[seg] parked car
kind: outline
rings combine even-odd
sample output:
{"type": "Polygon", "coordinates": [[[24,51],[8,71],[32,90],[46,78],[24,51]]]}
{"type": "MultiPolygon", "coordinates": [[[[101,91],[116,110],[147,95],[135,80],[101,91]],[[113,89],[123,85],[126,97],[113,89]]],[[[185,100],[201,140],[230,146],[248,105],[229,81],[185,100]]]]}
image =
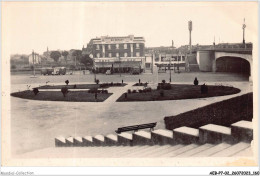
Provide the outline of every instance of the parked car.
{"type": "Polygon", "coordinates": [[[51,75],[54,69],[52,68],[42,68],[41,70],[41,74],[44,75],[51,75]]]}
{"type": "Polygon", "coordinates": [[[65,75],[66,73],[66,67],[54,67],[53,70],[52,75],[65,75]]]}

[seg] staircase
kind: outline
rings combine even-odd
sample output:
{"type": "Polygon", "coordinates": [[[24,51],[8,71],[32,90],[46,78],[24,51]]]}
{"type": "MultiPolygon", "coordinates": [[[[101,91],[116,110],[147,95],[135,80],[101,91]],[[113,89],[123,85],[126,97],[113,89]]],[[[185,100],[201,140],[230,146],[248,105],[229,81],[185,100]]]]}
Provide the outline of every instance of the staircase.
{"type": "MultiPolygon", "coordinates": [[[[239,122],[232,124],[231,127],[227,127],[211,124],[205,125],[197,129],[186,127],[182,127],[171,130],[162,129],[158,129],[151,132],[147,131],[141,130],[132,134],[126,132],[119,134],[110,134],[106,136],[98,135],[94,137],[89,136],[83,137],[73,137],[65,138],[63,137],[55,138],[55,151],[66,153],[65,155],[71,156],[70,154],[82,157],[113,157],[117,158],[126,157],[133,157],[137,158],[144,157],[217,157],[246,156],[253,156],[250,143],[253,139],[253,133],[252,122],[246,121],[239,121],[239,122]]],[[[49,149],[43,149],[42,152],[44,154],[49,149]]]]}

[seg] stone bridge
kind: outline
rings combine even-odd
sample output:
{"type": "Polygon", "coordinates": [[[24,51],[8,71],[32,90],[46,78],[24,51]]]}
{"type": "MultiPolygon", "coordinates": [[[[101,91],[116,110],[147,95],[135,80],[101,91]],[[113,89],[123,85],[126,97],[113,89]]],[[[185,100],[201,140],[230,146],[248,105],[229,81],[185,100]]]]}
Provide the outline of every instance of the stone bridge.
{"type": "Polygon", "coordinates": [[[201,50],[197,51],[197,62],[199,66],[200,71],[210,72],[223,71],[228,71],[232,72],[236,66],[237,67],[242,71],[244,71],[250,78],[252,74],[253,57],[252,59],[252,49],[247,49],[241,48],[243,49],[219,50],[221,49],[217,50],[212,49],[208,50],[201,50]]]}

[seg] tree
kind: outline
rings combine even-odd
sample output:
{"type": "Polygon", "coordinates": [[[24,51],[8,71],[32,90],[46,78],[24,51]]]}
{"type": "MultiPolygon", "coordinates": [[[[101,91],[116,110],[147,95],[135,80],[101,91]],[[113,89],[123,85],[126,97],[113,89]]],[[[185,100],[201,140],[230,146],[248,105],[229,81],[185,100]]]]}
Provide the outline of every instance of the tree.
{"type": "Polygon", "coordinates": [[[51,58],[54,59],[55,62],[58,62],[60,57],[61,57],[61,55],[59,51],[52,51],[50,55],[51,58]]]}
{"type": "Polygon", "coordinates": [[[84,64],[86,67],[86,68],[91,69],[93,66],[93,60],[88,56],[90,55],[83,55],[81,58],[80,62],[84,64]]]}
{"type": "Polygon", "coordinates": [[[63,55],[66,63],[67,65],[67,57],[69,53],[67,51],[63,51],[62,53],[62,57],[63,55]]]}
{"type": "Polygon", "coordinates": [[[82,56],[82,51],[80,50],[75,50],[75,52],[74,50],[72,54],[75,58],[76,56],[76,61],[80,62],[79,61],[81,60],[82,56]]]}

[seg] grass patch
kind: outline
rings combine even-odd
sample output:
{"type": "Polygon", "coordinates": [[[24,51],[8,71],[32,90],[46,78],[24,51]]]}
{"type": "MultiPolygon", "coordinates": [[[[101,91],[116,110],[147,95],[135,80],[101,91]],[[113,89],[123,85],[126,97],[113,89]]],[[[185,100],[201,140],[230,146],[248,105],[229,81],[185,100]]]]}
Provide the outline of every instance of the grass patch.
{"type": "Polygon", "coordinates": [[[170,90],[152,90],[151,92],[139,93],[128,93],[126,99],[124,94],[119,97],[118,102],[135,101],[153,101],[174,100],[187,99],[204,98],[211,97],[228,95],[235,94],[240,92],[240,89],[234,88],[235,87],[221,86],[213,86],[209,85],[208,88],[208,93],[206,94],[201,94],[201,89],[200,91],[201,86],[188,85],[178,84],[179,85],[172,84],[170,90]],[[161,94],[163,91],[163,97],[161,94]]]}
{"type": "Polygon", "coordinates": [[[27,90],[26,91],[16,92],[11,94],[11,96],[27,99],[33,100],[50,101],[59,101],[78,102],[102,102],[108,98],[113,93],[103,93],[97,94],[97,101],[95,98],[95,94],[89,93],[86,91],[71,91],[64,97],[62,93],[59,91],[40,91],[37,95],[33,95],[35,94],[31,91],[27,90]]]}
{"type": "Polygon", "coordinates": [[[149,84],[147,83],[136,83],[132,86],[147,86],[149,84]]]}
{"type": "Polygon", "coordinates": [[[77,84],[63,85],[46,85],[38,87],[36,88],[41,89],[61,89],[61,88],[66,86],[69,89],[90,89],[101,88],[118,87],[123,87],[127,84],[123,83],[124,84],[120,83],[103,83],[101,84],[77,84]],[[76,87],[74,86],[76,85],[76,87]]]}
{"type": "Polygon", "coordinates": [[[169,116],[164,118],[166,128],[170,130],[183,126],[186,126],[194,128],[198,128],[204,125],[212,123],[212,124],[221,125],[229,127],[233,123],[242,120],[252,121],[253,115],[253,93],[250,93],[219,102],[200,108],[190,111],[174,116],[169,116]]]}

